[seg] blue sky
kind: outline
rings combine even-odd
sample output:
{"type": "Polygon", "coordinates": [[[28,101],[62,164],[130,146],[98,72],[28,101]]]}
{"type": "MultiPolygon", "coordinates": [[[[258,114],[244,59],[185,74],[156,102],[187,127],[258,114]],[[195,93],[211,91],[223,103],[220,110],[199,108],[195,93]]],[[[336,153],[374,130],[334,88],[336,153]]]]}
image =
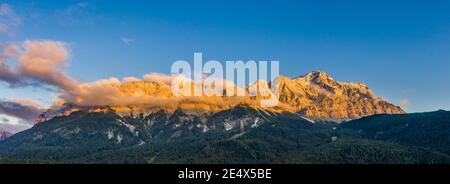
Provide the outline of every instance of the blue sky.
{"type": "MultiPolygon", "coordinates": [[[[20,19],[20,24],[11,26],[10,34],[0,34],[0,42],[14,43],[26,40],[55,40],[67,43],[70,47],[70,60],[66,72],[78,81],[87,82],[110,77],[141,76],[149,72],[169,73],[171,64],[180,59],[192,61],[194,52],[203,52],[205,60],[215,59],[221,61],[240,59],[245,60],[280,60],[280,74],[292,77],[302,75],[311,70],[324,70],[340,81],[364,82],[378,95],[397,105],[406,100],[411,103],[402,107],[409,112],[430,111],[441,109],[450,110],[450,30],[450,1],[444,1],[357,1],[238,1],[106,1],[67,1],[61,0],[17,1],[1,0],[0,4],[8,4],[20,19]]],[[[51,105],[54,94],[44,90],[30,87],[12,89],[0,83],[0,98],[27,98],[51,105]]]]}

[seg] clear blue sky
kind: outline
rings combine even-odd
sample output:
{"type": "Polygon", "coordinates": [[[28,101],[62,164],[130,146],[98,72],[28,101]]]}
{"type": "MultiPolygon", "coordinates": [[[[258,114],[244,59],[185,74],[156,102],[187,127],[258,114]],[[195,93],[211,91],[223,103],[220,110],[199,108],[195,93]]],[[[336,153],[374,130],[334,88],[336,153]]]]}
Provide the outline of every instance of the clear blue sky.
{"type": "MultiPolygon", "coordinates": [[[[280,74],[294,77],[312,70],[321,70],[330,73],[336,80],[343,81],[365,82],[378,95],[398,105],[402,99],[408,99],[412,105],[403,107],[410,112],[450,109],[450,1],[386,1],[382,0],[354,1],[241,1],[118,1],[73,1],[55,0],[17,1],[1,0],[0,3],[8,3],[21,18],[21,24],[14,28],[14,35],[0,35],[0,40],[7,42],[18,42],[29,39],[38,40],[42,39],[63,41],[70,45],[71,53],[70,65],[67,69],[67,73],[76,79],[85,82],[111,77],[139,76],[149,72],[169,73],[171,64],[178,59],[192,60],[194,51],[203,52],[205,60],[214,59],[222,61],[233,59],[252,60],[280,60],[280,74]],[[126,44],[124,39],[131,42],[126,44]]],[[[30,98],[51,104],[52,96],[40,89],[7,89],[6,85],[0,84],[0,98],[30,98]]]]}

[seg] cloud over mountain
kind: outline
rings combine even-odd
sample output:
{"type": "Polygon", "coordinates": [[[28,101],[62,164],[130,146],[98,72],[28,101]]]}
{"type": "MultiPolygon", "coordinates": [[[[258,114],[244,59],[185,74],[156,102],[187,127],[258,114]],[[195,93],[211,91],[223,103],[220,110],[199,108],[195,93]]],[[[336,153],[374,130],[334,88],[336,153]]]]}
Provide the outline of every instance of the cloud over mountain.
{"type": "Polygon", "coordinates": [[[3,129],[13,133],[32,127],[37,120],[40,114],[46,111],[48,109],[45,106],[36,102],[25,99],[16,99],[14,100],[0,99],[0,129],[3,129]]]}
{"type": "Polygon", "coordinates": [[[34,121],[39,115],[40,114],[46,110],[46,107],[40,104],[26,99],[8,100],[4,99],[0,99],[0,114],[4,114],[18,118],[29,121],[34,121]]]}
{"type": "MultiPolygon", "coordinates": [[[[106,109],[110,108],[127,113],[131,111],[140,112],[149,112],[162,109],[173,111],[179,108],[187,110],[217,111],[231,108],[241,104],[246,104],[252,106],[259,106],[261,101],[268,98],[260,95],[239,97],[235,96],[184,96],[180,97],[173,94],[171,83],[176,78],[173,76],[153,73],[145,74],[142,78],[126,77],[121,80],[114,77],[86,83],[80,83],[62,71],[70,56],[67,44],[58,41],[44,40],[28,40],[20,44],[11,44],[3,45],[0,57],[0,79],[13,87],[18,87],[31,85],[35,86],[56,88],[57,94],[54,104],[49,110],[53,115],[78,110],[106,109]]],[[[340,82],[336,81],[324,72],[311,72],[304,76],[292,79],[287,77],[279,76],[278,81],[280,87],[279,104],[270,110],[298,112],[307,117],[321,119],[351,119],[379,113],[405,113],[401,108],[393,105],[374,95],[370,89],[364,84],[360,83],[340,82]]],[[[36,117],[44,109],[21,102],[4,101],[3,106],[3,113],[29,121],[36,117]]],[[[266,81],[259,81],[244,88],[236,86],[232,82],[220,80],[217,82],[232,84],[221,92],[229,94],[230,90],[256,94],[254,90],[256,85],[269,86],[266,81]]],[[[192,84],[188,86],[183,86],[183,90],[192,91],[197,88],[202,88],[202,84],[184,78],[183,81],[192,84]]]]}

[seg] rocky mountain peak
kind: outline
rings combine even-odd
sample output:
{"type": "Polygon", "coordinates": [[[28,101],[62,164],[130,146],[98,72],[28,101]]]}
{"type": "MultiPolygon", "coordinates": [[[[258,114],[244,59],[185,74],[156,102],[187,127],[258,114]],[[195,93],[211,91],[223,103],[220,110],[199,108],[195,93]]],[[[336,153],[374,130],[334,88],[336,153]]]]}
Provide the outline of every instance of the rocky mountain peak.
{"type": "Polygon", "coordinates": [[[374,94],[364,83],[342,82],[335,81],[331,76],[324,72],[320,71],[314,71],[303,76],[292,79],[285,77],[281,77],[279,82],[280,86],[280,101],[293,107],[301,114],[312,119],[320,119],[341,120],[352,119],[375,114],[400,114],[405,113],[400,107],[393,105],[374,95],[374,94]]]}
{"type": "Polygon", "coordinates": [[[307,81],[310,81],[318,83],[325,82],[331,82],[335,80],[328,74],[322,71],[313,71],[306,74],[306,75],[301,78],[303,78],[307,81]]]}

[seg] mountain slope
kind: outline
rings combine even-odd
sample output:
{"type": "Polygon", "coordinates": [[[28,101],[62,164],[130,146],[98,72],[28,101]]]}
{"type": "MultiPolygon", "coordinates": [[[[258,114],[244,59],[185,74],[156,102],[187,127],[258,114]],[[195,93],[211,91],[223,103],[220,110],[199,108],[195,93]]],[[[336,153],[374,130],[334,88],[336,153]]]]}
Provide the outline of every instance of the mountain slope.
{"type": "MultiPolygon", "coordinates": [[[[75,112],[67,116],[61,116],[39,124],[29,130],[19,133],[0,143],[0,157],[16,160],[46,160],[58,163],[429,163],[450,163],[449,154],[445,151],[448,145],[442,137],[448,136],[449,132],[446,128],[434,129],[432,123],[410,125],[422,131],[421,137],[428,137],[427,143],[436,142],[435,146],[416,144],[415,134],[405,132],[401,140],[392,136],[382,139],[373,137],[373,130],[386,128],[391,131],[405,120],[399,117],[414,117],[409,123],[417,117],[422,118],[416,114],[408,115],[377,115],[340,124],[330,122],[312,121],[292,112],[274,112],[242,105],[234,108],[214,113],[192,114],[179,109],[174,112],[158,111],[148,115],[122,116],[113,111],[103,112],[75,112]],[[386,117],[381,123],[378,117],[386,117]],[[414,144],[405,141],[410,139],[414,144]]],[[[439,125],[448,121],[447,112],[436,112],[425,116],[420,120],[443,120],[437,126],[442,127],[447,125],[439,125]]]]}
{"type": "Polygon", "coordinates": [[[244,106],[237,106],[235,108],[212,114],[205,114],[202,116],[188,114],[180,109],[172,113],[161,111],[156,112],[146,116],[141,115],[137,117],[121,116],[112,111],[108,112],[75,112],[67,116],[57,117],[45,122],[40,123],[28,130],[18,133],[9,139],[0,144],[0,153],[10,157],[27,159],[28,158],[47,160],[45,159],[60,160],[75,159],[78,157],[110,150],[116,150],[147,145],[165,145],[169,142],[180,140],[186,141],[191,140],[201,139],[210,135],[216,138],[238,136],[268,123],[275,123],[278,121],[293,121],[311,126],[312,123],[295,114],[289,113],[283,113],[277,114],[244,106]],[[287,120],[280,119],[282,117],[287,120]]]}
{"type": "Polygon", "coordinates": [[[450,155],[450,111],[435,111],[437,112],[420,113],[397,115],[376,115],[355,120],[344,123],[339,127],[352,130],[356,132],[356,135],[366,139],[370,139],[394,142],[406,145],[421,147],[437,150],[450,155]]]}

